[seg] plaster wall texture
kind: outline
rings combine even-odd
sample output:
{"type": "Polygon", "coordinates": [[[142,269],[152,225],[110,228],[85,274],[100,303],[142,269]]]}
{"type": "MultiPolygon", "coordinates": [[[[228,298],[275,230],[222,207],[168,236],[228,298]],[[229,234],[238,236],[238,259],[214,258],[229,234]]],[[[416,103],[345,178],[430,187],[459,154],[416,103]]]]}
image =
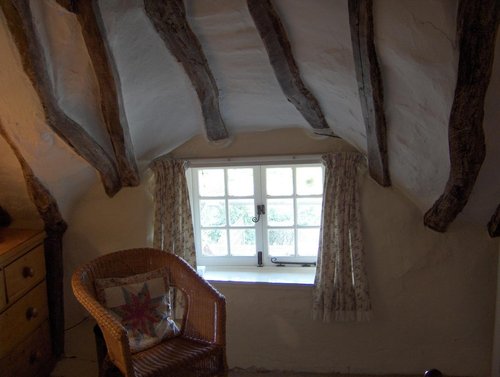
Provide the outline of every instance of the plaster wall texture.
{"type": "Polygon", "coordinates": [[[373,309],[373,320],[365,323],[321,323],[311,319],[312,287],[227,283],[217,283],[216,287],[225,295],[228,303],[228,358],[230,366],[324,372],[391,374],[422,374],[426,369],[437,368],[447,375],[489,376],[491,365],[491,335],[493,331],[498,244],[491,240],[480,230],[465,225],[456,227],[446,235],[437,234],[423,227],[420,211],[395,190],[381,188],[368,178],[364,184],[362,206],[367,268],[373,309]]]}
{"type": "MultiPolygon", "coordinates": [[[[498,203],[500,171],[496,168],[495,151],[500,143],[498,105],[500,68],[499,45],[485,111],[485,131],[488,136],[488,156],[470,201],[480,210],[480,227],[465,222],[462,215],[444,236],[423,228],[422,213],[437,198],[447,180],[447,120],[453,92],[457,60],[454,24],[456,1],[381,0],[375,5],[376,40],[384,80],[389,131],[389,157],[395,189],[382,189],[368,180],[363,190],[367,255],[376,319],[368,324],[323,324],[309,322],[310,290],[295,287],[221,286],[229,301],[230,362],[236,366],[286,367],[311,370],[384,373],[397,372],[419,373],[431,363],[449,374],[487,376],[490,364],[497,244],[486,236],[484,225],[498,203]],[[397,188],[418,205],[418,210],[397,188]]],[[[149,245],[153,207],[145,170],[151,158],[173,150],[195,135],[176,155],[192,157],[253,156],[270,154],[317,153],[325,150],[302,135],[286,131],[243,136],[242,132],[308,126],[281,93],[244,1],[186,1],[188,17],[204,48],[221,91],[221,111],[235,140],[226,150],[207,144],[203,137],[202,119],[196,95],[185,73],[164,46],[145,15],[140,0],[100,0],[107,35],[122,83],[123,103],[143,176],[141,187],[124,189],[111,199],[106,197],[95,171],[46,126],[42,106],[21,65],[19,55],[0,11],[1,90],[0,113],[2,123],[37,175],[57,199],[63,216],[70,226],[64,238],[68,327],[85,315],[70,293],[69,276],[78,264],[114,250],[149,245]]],[[[304,80],[318,98],[333,130],[361,151],[365,151],[365,133],[357,96],[347,23],[347,1],[313,1],[275,1],[291,41],[304,80]]],[[[63,108],[109,149],[96,110],[99,95],[75,17],[61,10],[53,0],[32,1],[38,35],[42,40],[55,91],[63,108]]],[[[19,166],[2,148],[1,172],[7,178],[0,191],[0,203],[7,198],[24,217],[33,213],[19,179],[19,166]]]]}
{"type": "MultiPolygon", "coordinates": [[[[448,177],[449,166],[447,128],[458,64],[458,54],[455,30],[456,0],[433,1],[429,0],[379,0],[374,6],[375,41],[384,82],[385,107],[388,125],[389,164],[393,183],[423,211],[427,210],[442,192],[448,177]]],[[[100,0],[99,4],[106,34],[120,80],[124,112],[137,159],[146,161],[173,150],[191,138],[204,135],[203,121],[197,96],[183,68],[170,53],[146,16],[141,0],[100,0]]],[[[263,44],[253,23],[244,0],[185,0],[186,12],[190,25],[200,41],[220,90],[221,112],[231,135],[247,132],[294,127],[311,129],[279,88],[263,44]]],[[[274,4],[287,32],[303,80],[319,101],[333,131],[361,151],[366,151],[366,133],[359,103],[352,53],[346,0],[330,1],[275,0],[274,4]]],[[[17,50],[1,15],[0,22],[2,61],[0,88],[7,95],[0,98],[0,117],[38,176],[58,200],[64,214],[70,213],[80,194],[90,189],[96,181],[96,173],[47,127],[39,100],[21,66],[17,50]]],[[[43,46],[43,52],[55,93],[60,105],[70,117],[77,121],[107,150],[112,150],[99,112],[99,93],[94,72],[76,17],[59,6],[55,0],[31,1],[37,35],[43,46]]],[[[487,138],[487,156],[469,203],[459,216],[485,225],[498,203],[500,172],[496,167],[496,151],[500,142],[498,98],[500,94],[500,38],[497,38],[496,55],[490,87],[486,98],[484,127],[487,138]]]]}
{"type": "MultiPolygon", "coordinates": [[[[61,139],[54,133],[46,123],[43,108],[35,91],[29,79],[24,72],[21,63],[20,56],[8,29],[4,15],[0,11],[0,49],[1,53],[0,87],[4,93],[0,98],[0,120],[6,132],[18,148],[30,166],[34,173],[49,190],[56,199],[63,216],[66,220],[72,204],[76,201],[80,194],[97,180],[97,173],[61,139]]],[[[7,199],[9,205],[5,208],[10,212],[16,212],[18,207],[28,208],[32,204],[27,200],[26,190],[18,189],[13,185],[15,178],[0,181],[0,203],[7,199]]],[[[5,177],[22,177],[19,165],[6,143],[2,150],[1,169],[5,177]]],[[[31,222],[31,218],[24,218],[25,213],[14,219],[31,222]]]]}
{"type": "MultiPolygon", "coordinates": [[[[488,376],[491,368],[492,342],[498,250],[498,242],[489,238],[484,230],[465,223],[454,224],[446,234],[438,234],[422,226],[422,212],[396,189],[382,188],[366,177],[362,190],[362,205],[367,265],[375,319],[366,323],[325,323],[311,321],[311,287],[250,284],[216,284],[228,301],[228,354],[230,366],[318,372],[421,374],[426,368],[437,367],[449,375],[488,376]]],[[[145,173],[141,187],[124,189],[113,198],[106,198],[98,184],[81,196],[68,219],[70,226],[64,238],[66,285],[66,301],[67,327],[79,321],[86,314],[75,301],[70,291],[69,276],[77,266],[93,258],[119,249],[151,245],[153,210],[150,179],[145,173]]],[[[301,129],[253,133],[236,138],[231,146],[242,156],[284,154],[299,151],[309,154],[348,148],[343,142],[332,138],[306,143],[301,129]],[[304,150],[299,147],[304,144],[310,146],[304,150]]],[[[178,157],[230,157],[233,153],[206,144],[195,138],[172,153],[178,157]]],[[[144,164],[140,171],[147,171],[144,164]]]]}

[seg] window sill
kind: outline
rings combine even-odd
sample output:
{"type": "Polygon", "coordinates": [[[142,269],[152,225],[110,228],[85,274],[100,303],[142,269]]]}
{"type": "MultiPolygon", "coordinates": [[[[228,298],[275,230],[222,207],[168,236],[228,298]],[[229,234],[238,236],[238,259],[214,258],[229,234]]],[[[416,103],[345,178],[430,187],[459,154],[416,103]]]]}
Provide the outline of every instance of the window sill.
{"type": "Polygon", "coordinates": [[[292,267],[288,266],[284,267],[268,266],[270,267],[238,266],[206,266],[203,272],[203,266],[198,266],[199,273],[207,280],[214,283],[221,282],[250,283],[279,284],[304,285],[310,286],[314,284],[316,267],[292,267]]]}

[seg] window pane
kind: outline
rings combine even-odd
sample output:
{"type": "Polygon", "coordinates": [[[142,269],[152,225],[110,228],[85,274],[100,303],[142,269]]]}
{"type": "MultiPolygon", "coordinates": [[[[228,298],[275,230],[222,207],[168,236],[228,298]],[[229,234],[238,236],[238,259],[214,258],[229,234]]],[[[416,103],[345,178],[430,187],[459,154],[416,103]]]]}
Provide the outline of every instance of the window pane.
{"type": "Polygon", "coordinates": [[[228,201],[229,211],[229,222],[230,226],[253,226],[252,217],[255,216],[255,207],[253,199],[237,199],[228,201]]]}
{"type": "Polygon", "coordinates": [[[254,192],[253,169],[249,168],[243,168],[239,169],[228,169],[228,188],[229,196],[253,196],[254,192]]]}
{"type": "Polygon", "coordinates": [[[226,225],[225,200],[200,200],[200,222],[202,227],[224,226],[226,225]]]}
{"type": "Polygon", "coordinates": [[[323,190],[323,173],[321,167],[299,167],[296,169],[297,189],[297,195],[321,195],[323,190]]]}
{"type": "Polygon", "coordinates": [[[294,229],[273,229],[268,231],[268,250],[270,256],[292,256],[295,254],[294,249],[294,229]]]}
{"type": "Polygon", "coordinates": [[[294,225],[294,214],[293,199],[267,199],[267,207],[268,225],[273,226],[287,226],[294,225]]]}
{"type": "Polygon", "coordinates": [[[322,203],[322,198],[301,198],[297,200],[297,224],[303,226],[319,226],[321,221],[322,203]]]}
{"type": "Polygon", "coordinates": [[[224,177],[224,169],[202,169],[198,171],[199,191],[199,196],[225,196],[224,177]]]}
{"type": "Polygon", "coordinates": [[[319,228],[313,228],[309,229],[298,229],[298,256],[315,256],[317,255],[319,240],[319,228]]]}
{"type": "Polygon", "coordinates": [[[201,242],[202,254],[205,256],[225,256],[228,254],[227,249],[227,233],[225,229],[205,229],[201,231],[201,242]]]}
{"type": "Polygon", "coordinates": [[[254,256],[256,253],[256,237],[254,229],[230,229],[230,245],[231,255],[238,256],[254,256]]]}
{"type": "Polygon", "coordinates": [[[288,196],[293,194],[293,179],[292,168],[266,168],[266,191],[267,195],[272,196],[288,196]]]}

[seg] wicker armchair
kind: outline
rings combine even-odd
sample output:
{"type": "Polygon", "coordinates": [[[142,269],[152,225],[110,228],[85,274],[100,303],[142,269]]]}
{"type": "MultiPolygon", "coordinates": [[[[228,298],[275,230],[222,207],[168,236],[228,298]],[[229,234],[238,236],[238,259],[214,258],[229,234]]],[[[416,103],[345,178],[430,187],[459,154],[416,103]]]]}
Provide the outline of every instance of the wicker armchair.
{"type": "Polygon", "coordinates": [[[119,251],[102,256],[78,268],[73,274],[72,285],[75,296],[96,320],[104,336],[109,359],[126,377],[187,376],[227,376],[225,328],[226,313],[224,297],[202,278],[182,259],[170,253],[154,249],[144,248],[119,251]],[[122,277],[143,273],[167,266],[171,285],[183,291],[187,298],[186,312],[180,335],[143,351],[131,354],[126,330],[116,318],[97,301],[94,283],[95,278],[122,277]]]}

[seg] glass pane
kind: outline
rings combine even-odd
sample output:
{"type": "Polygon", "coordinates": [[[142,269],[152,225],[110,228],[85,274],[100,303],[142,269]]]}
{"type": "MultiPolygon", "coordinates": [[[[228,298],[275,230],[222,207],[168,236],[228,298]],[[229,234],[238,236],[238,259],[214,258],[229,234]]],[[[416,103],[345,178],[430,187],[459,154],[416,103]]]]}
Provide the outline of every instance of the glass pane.
{"type": "Polygon", "coordinates": [[[225,229],[205,229],[201,231],[201,242],[202,254],[205,256],[225,256],[228,254],[227,249],[227,233],[225,229]]]}
{"type": "Polygon", "coordinates": [[[224,177],[224,169],[203,169],[198,171],[198,175],[199,193],[200,196],[225,196],[224,177]]]}
{"type": "Polygon", "coordinates": [[[228,190],[229,196],[253,196],[254,194],[253,169],[249,168],[243,168],[239,169],[228,169],[228,190]]]}
{"type": "Polygon", "coordinates": [[[294,229],[273,229],[268,231],[268,247],[269,255],[274,256],[292,256],[295,254],[294,249],[294,229]]]}
{"type": "Polygon", "coordinates": [[[319,226],[321,221],[322,205],[322,198],[301,198],[297,200],[297,224],[303,226],[319,226]]]}
{"type": "Polygon", "coordinates": [[[292,168],[266,168],[266,189],[267,195],[272,196],[286,196],[293,195],[293,179],[292,168]]]}
{"type": "Polygon", "coordinates": [[[254,229],[230,229],[230,245],[231,255],[236,256],[254,256],[256,253],[256,237],[254,229]]]}
{"type": "Polygon", "coordinates": [[[298,256],[317,256],[318,247],[319,241],[319,228],[313,228],[309,229],[298,229],[298,256]]]}
{"type": "Polygon", "coordinates": [[[297,189],[297,195],[321,195],[323,190],[323,175],[322,168],[318,166],[319,167],[299,167],[296,169],[297,189]]]}
{"type": "Polygon", "coordinates": [[[202,227],[224,226],[226,225],[225,200],[200,200],[200,222],[202,227]]]}
{"type": "Polygon", "coordinates": [[[269,226],[287,226],[294,225],[294,214],[293,199],[267,199],[267,218],[269,226]]]}
{"type": "Polygon", "coordinates": [[[253,226],[252,217],[254,217],[256,211],[253,199],[237,199],[228,201],[229,211],[229,222],[230,226],[253,226]]]}

